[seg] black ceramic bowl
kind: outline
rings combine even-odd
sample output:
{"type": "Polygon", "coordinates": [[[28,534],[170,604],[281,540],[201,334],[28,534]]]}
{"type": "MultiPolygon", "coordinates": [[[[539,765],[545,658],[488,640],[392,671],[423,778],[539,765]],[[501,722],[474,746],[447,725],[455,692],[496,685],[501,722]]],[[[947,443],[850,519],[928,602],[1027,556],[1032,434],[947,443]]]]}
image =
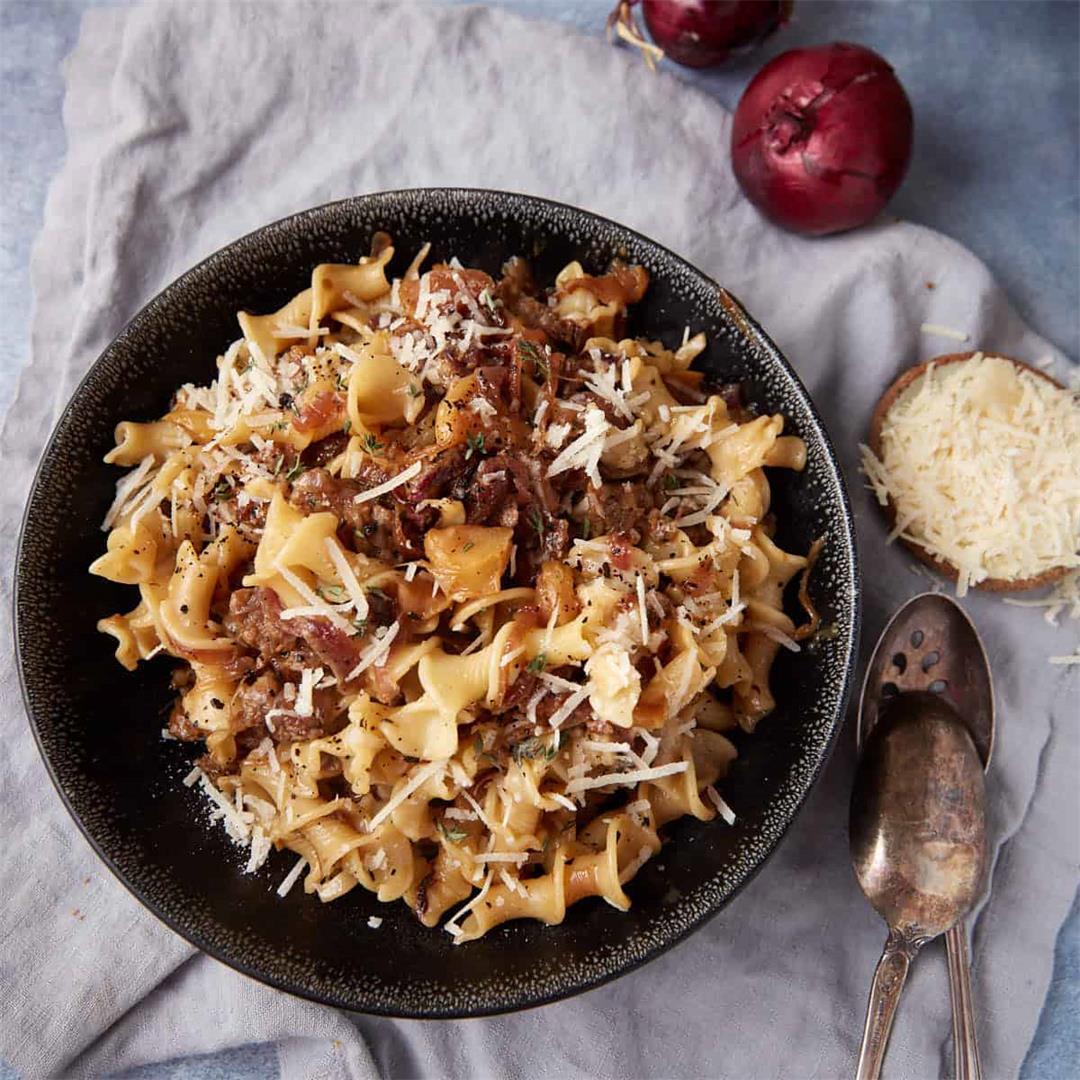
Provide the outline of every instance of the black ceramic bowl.
{"type": "Polygon", "coordinates": [[[770,856],[818,776],[843,717],[856,651],[859,590],[852,520],[837,461],[814,407],[789,364],[734,298],[680,258],[627,228],[573,208],[515,194],[441,188],[376,194],[313,209],[256,231],[208,258],[149,302],[96,362],[69,403],[45,452],[26,511],[18,560],[16,618],[18,651],[28,713],[51,776],[78,825],[114,873],[152,912],[195,945],[239,970],[287,991],[350,1009],[397,1016],[460,1017],[503,1011],[563,998],[622,974],[665,950],[717,912],[770,856]],[[774,673],[780,706],[743,745],[724,793],[739,815],[735,827],[687,819],[671,824],[662,857],[648,863],[628,888],[634,906],[624,914],[595,899],[573,906],[560,927],[518,921],[460,948],[443,931],[424,929],[403,904],[381,905],[361,888],[329,906],[295,888],[283,901],[274,892],[296,857],[275,853],[255,876],[240,873],[243,858],[218,826],[208,827],[206,797],[179,784],[196,750],[161,738],[172,662],[163,656],[128,674],[113,659],[112,639],[95,632],[98,617],[134,606],[134,591],[88,575],[86,567],[105,545],[100,526],[119,473],[101,462],[118,421],[161,416],[179,383],[212,379],[215,358],[238,334],[236,310],[270,311],[307,285],[315,263],[358,259],[378,229],[392,233],[398,254],[392,269],[399,274],[422,242],[432,241],[434,258],[452,257],[496,273],[507,256],[525,254],[544,283],[571,258],[598,272],[615,256],[646,266],[653,281],[644,302],[632,310],[630,331],[675,343],[686,325],[706,331],[710,345],[698,365],[726,380],[740,380],[761,409],[782,412],[808,446],[808,466],[801,475],[778,470],[773,478],[780,544],[804,552],[817,536],[827,538],[810,590],[832,634],[796,655],[782,651],[774,673]],[[385,920],[378,931],[366,926],[374,913],[385,920]]]}

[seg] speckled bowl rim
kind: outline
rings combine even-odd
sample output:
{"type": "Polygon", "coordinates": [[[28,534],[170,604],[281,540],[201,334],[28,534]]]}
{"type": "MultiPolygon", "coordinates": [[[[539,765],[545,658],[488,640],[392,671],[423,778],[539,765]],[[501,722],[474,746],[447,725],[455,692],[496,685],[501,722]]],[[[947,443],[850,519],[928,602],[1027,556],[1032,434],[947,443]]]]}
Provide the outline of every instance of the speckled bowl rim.
{"type": "Polygon", "coordinates": [[[12,625],[22,701],[37,747],[59,797],[92,849],[118,880],[157,919],[202,952],[250,978],[300,998],[362,1014],[407,1019],[462,1019],[494,1016],[553,1003],[599,987],[637,969],[676,946],[718,914],[752,881],[781,843],[820,776],[844,724],[858,661],[862,589],[854,520],[842,470],[826,427],[804,384],[780,350],[736,297],[672,250],[629,227],[582,208],[538,196],[495,189],[452,187],[394,189],[344,198],[303,210],[252,230],[209,255],[160,290],[130,320],[88,368],[56,422],[36,468],[20,524],[13,586],[12,625]],[[782,371],[799,397],[819,437],[842,510],[841,520],[834,522],[848,572],[851,621],[842,681],[826,736],[787,815],[765,842],[763,854],[732,874],[736,880],[726,894],[673,930],[670,920],[657,920],[656,941],[632,957],[613,959],[599,973],[554,990],[523,989],[506,995],[499,1003],[480,1007],[421,1009],[389,1008],[374,1000],[357,1003],[357,995],[325,993],[296,980],[277,976],[208,941],[199,931],[166,913],[128,877],[90,830],[74,806],[46,750],[31,703],[19,630],[23,558],[32,506],[55,447],[80,407],[82,394],[111,350],[139,335],[144,325],[152,324],[172,291],[228,264],[245,249],[278,232],[286,234],[308,223],[315,223],[328,212],[378,200],[404,200],[428,196],[458,200],[501,200],[512,205],[545,207],[571,215],[593,233],[597,228],[611,230],[661,254],[717,293],[720,302],[740,332],[782,371]]]}

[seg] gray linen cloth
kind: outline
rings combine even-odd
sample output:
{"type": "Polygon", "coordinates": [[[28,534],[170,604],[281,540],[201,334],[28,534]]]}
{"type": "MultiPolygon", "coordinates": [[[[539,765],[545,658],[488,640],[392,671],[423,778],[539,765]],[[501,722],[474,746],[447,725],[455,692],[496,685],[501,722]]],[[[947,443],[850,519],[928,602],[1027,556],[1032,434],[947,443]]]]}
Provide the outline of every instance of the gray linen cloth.
{"type": "MultiPolygon", "coordinates": [[[[315,5],[169,4],[89,13],[67,71],[68,159],[52,187],[32,266],[36,296],[31,359],[3,432],[3,599],[10,605],[10,571],[21,506],[47,432],[87,366],[142,303],[189,265],[230,240],[286,213],[352,194],[413,185],[472,185],[524,191],[578,204],[626,223],[676,250],[741,296],[793,362],[827,420],[853,496],[865,575],[865,656],[888,613],[927,584],[902,552],[885,546],[885,528],[857,472],[857,449],[875,396],[902,367],[953,346],[919,334],[923,321],[961,327],[978,343],[1030,360],[1052,355],[1062,374],[1068,362],[1022,324],[979,262],[952,241],[918,226],[888,221],[851,235],[808,242],[771,228],[742,197],[729,172],[725,110],[667,73],[646,77],[635,54],[496,11],[325,3],[315,5]]],[[[283,1076],[837,1077],[852,1071],[868,986],[885,928],[860,895],[847,862],[846,809],[854,756],[850,725],[815,792],[776,856],[738,899],[691,939],[638,972],[578,999],[513,1016],[454,1023],[399,1022],[351,1016],[277,993],[200,954],[152,918],[99,864],[52,790],[25,722],[10,646],[5,643],[1,690],[5,733],[0,769],[3,902],[0,906],[0,1053],[25,1075],[90,1075],[263,1040],[275,1043],[283,1076]]],[[[1033,1032],[1050,976],[1054,940],[1076,887],[1078,745],[1075,674],[1046,664],[1047,654],[1071,651],[1072,634],[990,596],[964,602],[983,632],[997,678],[1001,733],[989,782],[995,855],[992,890],[974,930],[975,989],[987,1076],[1015,1076],[1033,1032]]],[[[889,1053],[889,1075],[927,1078],[951,1069],[944,951],[934,944],[914,966],[889,1053]]]]}

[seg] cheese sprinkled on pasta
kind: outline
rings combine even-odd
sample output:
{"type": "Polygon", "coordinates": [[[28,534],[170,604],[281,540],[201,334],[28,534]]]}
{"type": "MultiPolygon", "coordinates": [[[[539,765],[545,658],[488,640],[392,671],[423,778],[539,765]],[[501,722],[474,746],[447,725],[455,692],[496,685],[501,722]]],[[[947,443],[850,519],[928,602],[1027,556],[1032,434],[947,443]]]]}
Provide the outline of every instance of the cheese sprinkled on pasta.
{"type": "Polygon", "coordinates": [[[736,752],[724,731],[752,728],[774,705],[768,678],[776,654],[804,635],[784,610],[784,588],[809,562],[775,545],[766,467],[802,468],[806,450],[778,416],[752,414],[733,386],[712,386],[691,366],[707,342],[687,331],[675,347],[625,336],[627,313],[649,285],[644,269],[617,263],[598,276],[571,262],[547,289],[537,288],[524,261],[511,259],[498,279],[453,260],[424,269],[426,249],[395,279],[390,239],[381,234],[359,263],[316,266],[309,288],[269,315],[239,314],[242,336],[222,354],[210,386],[183,385],[162,419],[121,424],[107,461],[128,468],[105,520],[109,544],[91,572],[139,588],[138,606],[98,624],[117,640],[116,658],[129,669],[161,651],[181,661],[168,737],[205,744],[187,784],[199,784],[254,872],[274,849],[290,849],[296,858],[278,890],[283,897],[302,876],[304,891],[329,902],[361,885],[385,902],[404,901],[428,927],[441,922],[459,944],[518,917],[558,923],[576,901],[596,896],[623,910],[631,903],[624,887],[661,847],[660,828],[677,817],[737,819],[717,790],[736,752]]]}

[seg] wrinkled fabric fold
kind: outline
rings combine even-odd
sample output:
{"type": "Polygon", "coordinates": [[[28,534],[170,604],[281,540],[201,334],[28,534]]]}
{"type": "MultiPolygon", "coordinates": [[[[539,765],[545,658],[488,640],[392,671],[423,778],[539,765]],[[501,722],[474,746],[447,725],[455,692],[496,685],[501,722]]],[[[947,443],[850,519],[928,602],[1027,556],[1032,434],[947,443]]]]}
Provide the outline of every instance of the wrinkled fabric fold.
{"type": "MultiPolygon", "coordinates": [[[[902,552],[885,546],[885,527],[858,473],[858,449],[875,398],[901,368],[955,346],[919,333],[924,321],[961,328],[974,343],[1033,361],[1050,355],[1063,375],[1069,362],[1023,325],[982,264],[957,243],[918,226],[886,220],[854,234],[807,242],[774,229],[740,196],[727,162],[728,116],[718,104],[666,73],[644,79],[636,57],[561,29],[495,11],[329,2],[310,4],[170,4],[89,12],[67,71],[67,160],[51,188],[32,267],[35,298],[31,359],[3,428],[2,548],[6,610],[20,513],[48,431],[88,366],[138,308],[179,273],[227,242],[273,219],[339,197],[399,187],[460,185],[518,190],[582,206],[641,231],[680,253],[737,295],[784,350],[813,396],[839,453],[855,509],[865,581],[864,659],[889,613],[930,584],[902,552]]],[[[849,725],[813,794],[776,855],[743,893],[697,934],[647,967],[579,998],[517,1015],[448,1024],[354,1017],[273,991],[196,952],[143,909],[96,859],[52,788],[29,733],[8,644],[0,684],[7,737],[0,773],[5,901],[0,907],[0,1054],[26,1076],[97,1075],[255,1042],[274,1044],[281,1076],[784,1076],[837,1076],[852,1072],[868,985],[886,931],[856,888],[847,856],[846,817],[855,746],[849,725]]],[[[1054,942],[1076,886],[1077,841],[1074,783],[1080,764],[1076,675],[1045,660],[1072,647],[1040,615],[980,594],[963,601],[983,634],[997,679],[1000,731],[989,783],[995,844],[993,887],[974,928],[975,991],[987,1076],[1015,1076],[1035,1028],[1051,971],[1054,942]]],[[[921,1078],[950,1070],[949,1012],[943,948],[935,943],[914,966],[890,1049],[889,1075],[921,1078]]]]}

